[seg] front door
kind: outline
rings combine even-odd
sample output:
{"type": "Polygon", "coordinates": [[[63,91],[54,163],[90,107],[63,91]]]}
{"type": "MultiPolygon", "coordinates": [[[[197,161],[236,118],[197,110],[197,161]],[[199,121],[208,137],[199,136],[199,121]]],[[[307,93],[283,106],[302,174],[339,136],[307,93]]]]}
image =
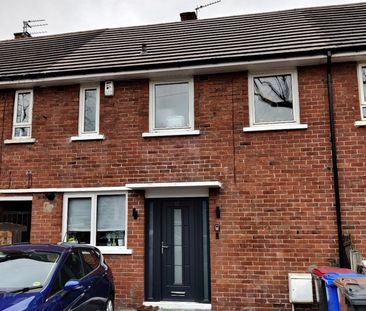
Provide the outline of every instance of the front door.
{"type": "Polygon", "coordinates": [[[147,233],[146,280],[146,299],[153,301],[165,300],[170,301],[184,301],[209,302],[210,298],[209,290],[208,221],[207,199],[152,199],[147,201],[147,233]]]}

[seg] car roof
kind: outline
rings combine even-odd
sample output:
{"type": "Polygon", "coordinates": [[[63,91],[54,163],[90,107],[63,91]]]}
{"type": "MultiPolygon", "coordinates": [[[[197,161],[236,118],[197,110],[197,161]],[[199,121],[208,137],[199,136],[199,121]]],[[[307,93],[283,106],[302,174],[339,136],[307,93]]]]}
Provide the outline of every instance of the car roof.
{"type": "Polygon", "coordinates": [[[39,243],[40,244],[32,243],[18,243],[20,244],[15,244],[4,246],[0,246],[0,251],[9,251],[13,250],[26,251],[32,250],[37,251],[44,251],[57,252],[62,253],[68,250],[79,248],[90,249],[96,250],[96,248],[92,246],[88,245],[78,244],[72,243],[74,244],[68,243],[59,243],[55,244],[49,243],[45,244],[39,243]]]}

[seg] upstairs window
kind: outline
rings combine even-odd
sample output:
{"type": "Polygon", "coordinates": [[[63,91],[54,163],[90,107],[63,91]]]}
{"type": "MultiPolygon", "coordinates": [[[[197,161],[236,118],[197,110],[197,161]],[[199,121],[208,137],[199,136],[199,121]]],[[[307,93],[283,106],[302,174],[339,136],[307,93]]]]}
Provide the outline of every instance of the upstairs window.
{"type": "Polygon", "coordinates": [[[16,91],[15,98],[14,110],[13,129],[13,139],[26,138],[30,138],[32,129],[32,120],[33,98],[33,90],[20,90],[16,91]]]}
{"type": "Polygon", "coordinates": [[[359,72],[360,88],[360,103],[361,115],[361,119],[362,121],[366,121],[366,66],[360,66],[359,72]]]}
{"type": "Polygon", "coordinates": [[[99,86],[93,86],[82,86],[80,90],[80,107],[79,134],[80,136],[87,135],[99,135],[99,110],[100,94],[100,90],[99,86]]]}
{"type": "Polygon", "coordinates": [[[292,129],[306,128],[308,125],[300,125],[299,114],[299,102],[298,93],[297,74],[295,70],[286,72],[262,74],[249,74],[249,100],[250,122],[250,128],[244,128],[244,132],[257,129],[261,130],[292,129]]]}
{"type": "Polygon", "coordinates": [[[193,79],[184,80],[163,82],[150,82],[150,132],[179,131],[194,130],[194,107],[193,100],[194,102],[193,89],[193,79]]]}

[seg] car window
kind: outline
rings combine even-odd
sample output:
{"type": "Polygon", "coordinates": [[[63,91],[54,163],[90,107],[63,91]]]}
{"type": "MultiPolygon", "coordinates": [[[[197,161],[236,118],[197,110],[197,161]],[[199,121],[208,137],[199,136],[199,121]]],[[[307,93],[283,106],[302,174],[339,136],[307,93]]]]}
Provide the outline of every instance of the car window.
{"type": "Polygon", "coordinates": [[[82,262],[80,256],[77,254],[79,253],[71,252],[68,256],[66,260],[62,265],[58,272],[50,293],[50,295],[52,295],[57,292],[63,289],[63,288],[67,281],[71,279],[79,279],[83,277],[84,275],[82,262]]]}
{"type": "Polygon", "coordinates": [[[15,290],[27,287],[33,288],[40,288],[46,283],[59,257],[59,253],[43,251],[29,250],[13,250],[9,251],[0,251],[0,291],[8,291],[15,290]]]}
{"type": "Polygon", "coordinates": [[[97,269],[100,263],[100,259],[98,255],[92,250],[83,249],[82,248],[81,253],[84,263],[84,268],[85,274],[87,274],[96,269],[97,269]]]}

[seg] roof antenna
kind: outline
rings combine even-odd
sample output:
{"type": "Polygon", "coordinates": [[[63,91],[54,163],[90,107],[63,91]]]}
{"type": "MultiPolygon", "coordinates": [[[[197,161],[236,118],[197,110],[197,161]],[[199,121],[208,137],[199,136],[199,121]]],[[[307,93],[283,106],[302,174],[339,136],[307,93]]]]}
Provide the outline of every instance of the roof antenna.
{"type": "Polygon", "coordinates": [[[203,8],[216,4],[221,2],[221,0],[216,0],[218,1],[214,1],[207,4],[198,6],[195,8],[196,14],[198,17],[198,11],[203,8]]]}
{"type": "Polygon", "coordinates": [[[47,20],[41,19],[39,20],[31,20],[23,21],[23,34],[26,34],[31,35],[36,34],[47,33],[47,31],[42,31],[32,32],[28,31],[30,27],[31,28],[42,27],[49,25],[46,23],[41,23],[46,21],[47,20]]]}

